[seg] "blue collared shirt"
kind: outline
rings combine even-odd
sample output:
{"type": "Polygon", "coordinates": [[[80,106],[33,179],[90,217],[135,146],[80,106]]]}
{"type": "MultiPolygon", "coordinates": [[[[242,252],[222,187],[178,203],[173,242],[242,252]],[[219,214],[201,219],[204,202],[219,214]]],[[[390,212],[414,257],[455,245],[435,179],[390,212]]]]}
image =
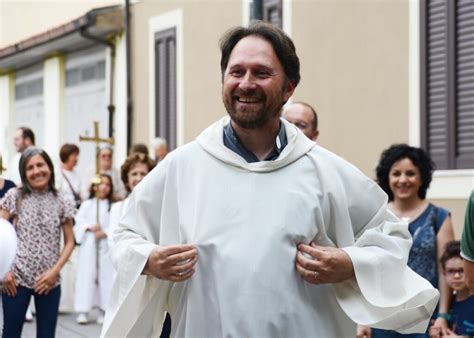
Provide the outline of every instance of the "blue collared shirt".
{"type": "MultiPolygon", "coordinates": [[[[248,163],[259,162],[259,159],[250,151],[245,148],[240,141],[233,128],[230,121],[224,129],[223,138],[225,146],[239,155],[247,161],[248,163]]],[[[270,153],[264,160],[267,161],[271,161],[277,159],[287,144],[287,138],[285,128],[281,120],[278,134],[275,141],[275,147],[270,153]]]]}

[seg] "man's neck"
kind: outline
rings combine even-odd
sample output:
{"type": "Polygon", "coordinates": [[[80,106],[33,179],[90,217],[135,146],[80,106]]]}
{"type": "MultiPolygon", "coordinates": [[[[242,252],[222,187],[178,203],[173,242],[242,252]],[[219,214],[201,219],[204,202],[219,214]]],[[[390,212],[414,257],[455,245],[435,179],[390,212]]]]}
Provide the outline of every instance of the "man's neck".
{"type": "Polygon", "coordinates": [[[234,131],[238,137],[240,141],[245,148],[253,153],[260,161],[265,159],[275,147],[275,140],[277,136],[279,130],[280,122],[279,118],[277,118],[272,120],[268,121],[266,125],[260,128],[254,129],[250,129],[242,128],[235,123],[236,122],[231,121],[234,131]]]}

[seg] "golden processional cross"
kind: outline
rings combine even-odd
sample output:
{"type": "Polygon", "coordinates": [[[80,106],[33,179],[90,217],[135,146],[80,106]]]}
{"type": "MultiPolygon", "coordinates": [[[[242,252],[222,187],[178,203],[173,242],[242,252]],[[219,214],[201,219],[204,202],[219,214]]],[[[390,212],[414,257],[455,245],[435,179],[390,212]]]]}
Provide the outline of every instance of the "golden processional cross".
{"type": "MultiPolygon", "coordinates": [[[[100,170],[99,158],[100,150],[100,144],[105,143],[113,145],[115,140],[112,138],[101,138],[99,135],[99,122],[94,120],[94,137],[84,136],[79,136],[79,140],[82,142],[94,142],[96,151],[95,165],[96,169],[95,171],[95,175],[91,183],[94,184],[96,199],[96,224],[100,224],[99,205],[99,186],[102,182],[100,170]]],[[[100,240],[96,239],[96,280],[95,280],[98,285],[99,269],[99,244],[100,240]]]]}

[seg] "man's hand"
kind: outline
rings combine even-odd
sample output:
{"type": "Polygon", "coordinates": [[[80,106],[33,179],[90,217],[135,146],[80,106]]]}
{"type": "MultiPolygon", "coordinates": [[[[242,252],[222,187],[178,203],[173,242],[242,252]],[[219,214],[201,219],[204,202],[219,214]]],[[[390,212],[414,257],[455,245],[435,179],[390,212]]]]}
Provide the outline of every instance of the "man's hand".
{"type": "Polygon", "coordinates": [[[193,245],[189,245],[172,245],[155,247],[151,252],[143,271],[146,275],[152,275],[160,279],[178,282],[189,279],[194,273],[194,267],[197,261],[197,250],[193,245]]]}
{"type": "Polygon", "coordinates": [[[311,243],[311,246],[303,244],[299,244],[296,260],[296,270],[302,277],[306,281],[313,284],[338,283],[349,279],[354,276],[354,269],[350,257],[344,250],[332,247],[324,247],[311,243]],[[307,259],[303,253],[304,253],[312,257],[307,259]]]}
{"type": "Polygon", "coordinates": [[[17,283],[14,274],[10,270],[5,276],[2,282],[2,286],[3,292],[5,292],[8,296],[12,297],[16,296],[17,290],[17,283]]]}

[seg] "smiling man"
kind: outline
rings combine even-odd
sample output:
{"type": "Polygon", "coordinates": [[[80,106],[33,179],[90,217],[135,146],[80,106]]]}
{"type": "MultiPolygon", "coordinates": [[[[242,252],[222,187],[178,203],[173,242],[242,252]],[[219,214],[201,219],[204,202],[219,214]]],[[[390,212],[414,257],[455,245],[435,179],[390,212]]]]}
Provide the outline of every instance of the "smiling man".
{"type": "Polygon", "coordinates": [[[293,124],[305,134],[310,140],[316,141],[319,135],[318,122],[318,117],[316,112],[313,107],[306,103],[302,102],[295,102],[285,106],[282,113],[282,117],[289,122],[293,124]]]}
{"type": "Polygon", "coordinates": [[[17,186],[21,186],[21,179],[19,171],[19,164],[20,158],[24,150],[31,146],[35,146],[35,136],[33,132],[30,128],[26,127],[20,127],[15,131],[14,138],[14,145],[17,152],[12,158],[8,167],[7,174],[7,178],[14,182],[17,186]]]}
{"type": "Polygon", "coordinates": [[[351,165],[308,139],[294,126],[279,117],[281,108],[293,93],[300,80],[299,63],[292,40],[279,29],[269,24],[257,23],[248,28],[238,27],[225,34],[221,41],[222,98],[229,116],[210,126],[194,141],[170,153],[133,191],[114,236],[115,245],[111,254],[118,273],[102,334],[107,337],[126,336],[154,336],[160,333],[165,311],[173,318],[171,335],[176,337],[355,337],[356,323],[408,332],[424,332],[438,298],[438,292],[427,282],[406,267],[411,238],[406,225],[386,210],[387,196],[376,184],[351,165]]]}

